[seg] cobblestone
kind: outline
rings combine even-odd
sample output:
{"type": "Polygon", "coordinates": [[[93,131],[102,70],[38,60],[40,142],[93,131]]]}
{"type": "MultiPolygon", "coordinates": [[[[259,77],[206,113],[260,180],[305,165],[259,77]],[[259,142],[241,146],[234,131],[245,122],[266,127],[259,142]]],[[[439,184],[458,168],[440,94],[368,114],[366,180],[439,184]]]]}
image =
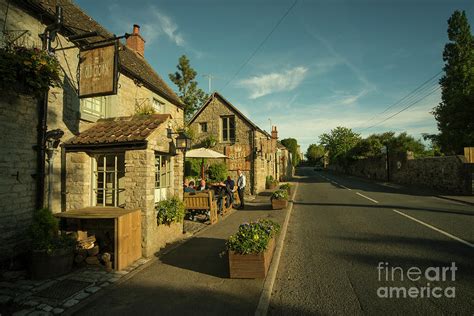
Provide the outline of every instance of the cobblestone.
{"type": "Polygon", "coordinates": [[[79,300],[79,301],[84,299],[90,296],[90,294],[89,293],[81,292],[79,294],[75,295],[73,299],[78,300],[79,300]]]}
{"type": "Polygon", "coordinates": [[[13,316],[25,316],[29,314],[33,311],[35,310],[31,308],[29,309],[24,309],[16,312],[11,315],[13,316]]]}
{"type": "Polygon", "coordinates": [[[5,305],[11,302],[14,299],[10,296],[6,295],[0,295],[0,305],[5,305]]]}
{"type": "Polygon", "coordinates": [[[79,304],[79,301],[75,299],[71,299],[67,301],[62,305],[67,308],[68,308],[73,306],[77,304],[78,302],[79,304]]]}
{"type": "Polygon", "coordinates": [[[91,294],[95,293],[101,289],[100,287],[94,286],[93,287],[89,287],[84,290],[88,293],[92,293],[91,294]]]}
{"type": "Polygon", "coordinates": [[[60,308],[54,308],[52,311],[52,313],[58,315],[56,314],[60,314],[64,312],[64,309],[60,308]]]}

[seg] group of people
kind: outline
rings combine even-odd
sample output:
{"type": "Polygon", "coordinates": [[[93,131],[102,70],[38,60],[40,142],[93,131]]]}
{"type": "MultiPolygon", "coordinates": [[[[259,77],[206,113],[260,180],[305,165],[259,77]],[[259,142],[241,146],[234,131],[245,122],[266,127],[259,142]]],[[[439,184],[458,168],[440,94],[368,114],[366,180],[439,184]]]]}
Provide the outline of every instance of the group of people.
{"type": "Polygon", "coordinates": [[[227,197],[226,202],[226,208],[234,205],[234,192],[237,190],[240,201],[240,206],[236,209],[241,209],[245,208],[244,195],[246,183],[246,178],[244,173],[239,169],[238,174],[237,185],[235,182],[229,175],[224,182],[215,183],[210,186],[207,185],[205,180],[201,179],[197,188],[194,181],[185,180],[184,185],[184,192],[188,192],[190,193],[209,190],[210,189],[214,190],[214,195],[217,201],[218,210],[221,215],[225,196],[227,197]]]}

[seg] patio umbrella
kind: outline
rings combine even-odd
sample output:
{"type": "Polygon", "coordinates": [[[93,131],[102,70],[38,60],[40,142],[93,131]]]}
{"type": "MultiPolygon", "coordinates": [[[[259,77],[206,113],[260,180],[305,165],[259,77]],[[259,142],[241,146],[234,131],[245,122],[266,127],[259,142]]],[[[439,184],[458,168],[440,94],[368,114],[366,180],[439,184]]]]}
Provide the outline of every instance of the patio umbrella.
{"type": "Polygon", "coordinates": [[[186,152],[186,158],[202,158],[201,169],[201,178],[204,179],[204,159],[207,158],[211,159],[224,158],[228,158],[228,157],[220,153],[207,148],[198,148],[186,152]]]}

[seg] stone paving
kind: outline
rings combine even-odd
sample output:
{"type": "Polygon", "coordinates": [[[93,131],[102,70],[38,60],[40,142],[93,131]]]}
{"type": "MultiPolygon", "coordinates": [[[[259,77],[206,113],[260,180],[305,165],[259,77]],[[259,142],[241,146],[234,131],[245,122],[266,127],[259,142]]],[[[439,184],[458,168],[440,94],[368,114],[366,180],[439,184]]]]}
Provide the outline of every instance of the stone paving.
{"type": "Polygon", "coordinates": [[[118,271],[107,272],[102,268],[94,266],[89,266],[75,270],[68,274],[53,279],[39,280],[31,280],[25,279],[23,275],[14,281],[4,281],[0,282],[0,305],[7,306],[5,305],[13,304],[18,307],[12,315],[16,316],[29,315],[27,316],[40,315],[55,315],[60,314],[90,296],[117,282],[122,278],[134,270],[151,260],[146,258],[141,258],[124,270],[118,271]],[[35,294],[48,288],[58,282],[66,279],[79,281],[90,282],[89,286],[72,294],[65,299],[59,300],[37,296],[35,294]]]}

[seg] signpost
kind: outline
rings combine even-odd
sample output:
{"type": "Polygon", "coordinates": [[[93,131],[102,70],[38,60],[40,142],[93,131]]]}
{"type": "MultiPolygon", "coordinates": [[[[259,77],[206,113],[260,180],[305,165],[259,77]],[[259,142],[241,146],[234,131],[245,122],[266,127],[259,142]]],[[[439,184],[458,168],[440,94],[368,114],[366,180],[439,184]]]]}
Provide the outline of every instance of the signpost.
{"type": "Polygon", "coordinates": [[[82,98],[108,95],[117,94],[118,64],[118,45],[116,41],[114,43],[81,50],[80,54],[79,71],[79,97],[82,98]]]}

